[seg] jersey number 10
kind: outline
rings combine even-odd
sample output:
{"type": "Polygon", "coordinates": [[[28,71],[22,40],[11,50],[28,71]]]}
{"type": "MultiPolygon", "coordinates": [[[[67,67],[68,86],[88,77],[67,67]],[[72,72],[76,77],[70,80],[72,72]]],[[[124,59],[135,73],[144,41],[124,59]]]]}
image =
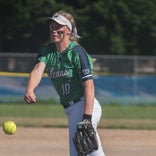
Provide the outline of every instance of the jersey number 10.
{"type": "Polygon", "coordinates": [[[64,83],[66,84],[62,84],[62,91],[63,95],[68,95],[70,92],[70,84],[68,83],[64,83]]]}

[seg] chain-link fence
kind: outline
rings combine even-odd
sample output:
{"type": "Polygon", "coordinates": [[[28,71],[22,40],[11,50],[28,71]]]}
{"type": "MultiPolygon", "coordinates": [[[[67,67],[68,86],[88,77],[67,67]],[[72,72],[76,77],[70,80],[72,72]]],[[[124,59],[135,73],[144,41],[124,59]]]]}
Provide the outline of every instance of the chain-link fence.
{"type": "Polygon", "coordinates": [[[35,62],[35,60],[37,56],[37,54],[21,53],[0,53],[0,71],[3,72],[12,72],[27,73],[31,71],[35,62]]]}
{"type": "Polygon", "coordinates": [[[156,73],[156,57],[154,56],[129,56],[111,55],[92,55],[92,56],[94,59],[94,71],[103,72],[110,74],[130,74],[134,75],[138,74],[142,74],[146,75],[150,74],[155,75],[156,73]]]}
{"type": "MultiPolygon", "coordinates": [[[[130,56],[110,55],[92,55],[94,64],[94,70],[96,73],[109,74],[132,74],[130,75],[137,74],[142,74],[147,75],[151,74],[152,75],[156,75],[156,56],[130,56]]],[[[37,54],[23,53],[0,53],[0,71],[11,72],[19,72],[26,73],[31,71],[33,66],[34,65],[37,54]]]]}

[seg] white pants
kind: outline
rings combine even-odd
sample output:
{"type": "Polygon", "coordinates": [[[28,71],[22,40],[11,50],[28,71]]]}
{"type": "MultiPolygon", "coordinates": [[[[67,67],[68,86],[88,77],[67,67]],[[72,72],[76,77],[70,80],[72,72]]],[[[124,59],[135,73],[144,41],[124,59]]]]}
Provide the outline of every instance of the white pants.
{"type": "MultiPolygon", "coordinates": [[[[78,102],[66,109],[65,108],[65,113],[66,113],[68,117],[69,131],[69,140],[70,152],[70,156],[78,156],[77,152],[73,143],[73,138],[75,134],[78,122],[82,121],[82,119],[84,112],[84,100],[78,102]]],[[[98,146],[99,146],[98,150],[94,152],[87,156],[105,156],[104,152],[102,148],[101,142],[97,131],[97,126],[100,120],[102,112],[101,107],[99,103],[95,98],[94,100],[94,104],[92,118],[92,123],[94,128],[95,128],[97,136],[98,142],[98,146]]]]}

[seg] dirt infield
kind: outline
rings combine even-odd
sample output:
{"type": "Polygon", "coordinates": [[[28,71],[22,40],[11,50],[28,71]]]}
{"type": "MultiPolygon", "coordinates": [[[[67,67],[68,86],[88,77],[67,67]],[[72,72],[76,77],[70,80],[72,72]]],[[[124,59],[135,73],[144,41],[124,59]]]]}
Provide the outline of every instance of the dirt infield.
{"type": "MultiPolygon", "coordinates": [[[[64,128],[25,128],[19,127],[16,134],[9,136],[4,134],[1,127],[0,134],[0,156],[57,156],[69,156],[68,143],[68,129],[64,128]]],[[[99,133],[102,139],[103,144],[106,156],[155,156],[156,154],[156,131],[138,130],[121,130],[103,129],[99,129],[99,133]]]]}

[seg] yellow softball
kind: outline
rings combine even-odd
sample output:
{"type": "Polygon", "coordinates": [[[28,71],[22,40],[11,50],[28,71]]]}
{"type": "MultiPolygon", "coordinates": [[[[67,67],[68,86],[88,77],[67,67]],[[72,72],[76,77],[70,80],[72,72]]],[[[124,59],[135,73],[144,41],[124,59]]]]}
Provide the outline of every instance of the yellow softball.
{"type": "Polygon", "coordinates": [[[5,134],[11,135],[15,133],[16,131],[16,125],[14,121],[5,121],[3,125],[3,130],[5,134]]]}

